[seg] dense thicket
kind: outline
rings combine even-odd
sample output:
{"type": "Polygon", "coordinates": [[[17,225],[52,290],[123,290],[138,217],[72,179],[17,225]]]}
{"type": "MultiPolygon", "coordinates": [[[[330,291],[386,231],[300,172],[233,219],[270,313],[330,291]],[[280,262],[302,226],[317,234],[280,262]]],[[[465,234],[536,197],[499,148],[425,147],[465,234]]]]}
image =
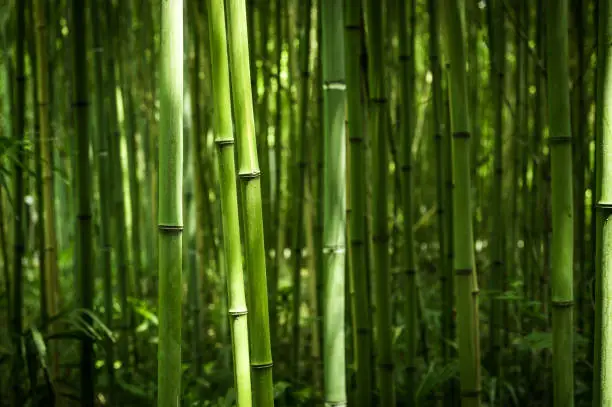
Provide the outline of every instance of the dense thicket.
{"type": "Polygon", "coordinates": [[[608,0],[4,0],[0,12],[0,327],[0,406],[328,406],[612,406],[610,308],[612,260],[611,40],[612,10],[608,0]]]}

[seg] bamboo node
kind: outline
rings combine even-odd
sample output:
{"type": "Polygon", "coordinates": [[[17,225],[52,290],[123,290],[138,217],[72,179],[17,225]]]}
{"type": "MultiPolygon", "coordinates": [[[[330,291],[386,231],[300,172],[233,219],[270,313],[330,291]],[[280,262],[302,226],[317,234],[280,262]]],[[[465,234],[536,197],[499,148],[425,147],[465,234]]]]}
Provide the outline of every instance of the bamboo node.
{"type": "Polygon", "coordinates": [[[386,104],[387,102],[387,98],[383,97],[373,97],[370,99],[372,103],[377,104],[386,104]]]}
{"type": "Polygon", "coordinates": [[[360,25],[352,24],[347,24],[346,26],[345,24],[345,29],[350,31],[355,30],[360,30],[360,25]]]}
{"type": "Polygon", "coordinates": [[[233,145],[235,142],[233,138],[220,138],[222,139],[217,139],[215,140],[215,144],[220,148],[231,145],[233,145]]]}
{"type": "Polygon", "coordinates": [[[612,210],[612,202],[608,202],[600,201],[595,204],[596,209],[599,210],[603,211],[608,210],[612,210]]]}
{"type": "Polygon", "coordinates": [[[270,363],[251,363],[251,368],[254,369],[258,370],[261,369],[265,369],[272,368],[273,366],[273,362],[268,362],[270,363]]]}
{"type": "Polygon", "coordinates": [[[558,301],[552,300],[554,301],[551,301],[553,307],[558,308],[566,308],[573,307],[574,303],[574,301],[572,300],[558,301]]]}
{"type": "Polygon", "coordinates": [[[342,80],[333,80],[331,81],[326,81],[323,85],[323,90],[346,90],[346,83],[342,80]]]}
{"type": "Polygon", "coordinates": [[[258,178],[261,174],[262,173],[258,170],[252,170],[254,171],[246,172],[239,172],[239,176],[241,179],[250,180],[258,178]]]}
{"type": "Polygon", "coordinates": [[[378,365],[381,370],[392,371],[394,370],[394,364],[391,362],[387,363],[379,363],[378,365]]]}
{"type": "Polygon", "coordinates": [[[228,310],[228,315],[236,317],[246,315],[248,314],[248,310],[245,308],[246,309],[232,310],[228,310]]]}
{"type": "Polygon", "coordinates": [[[183,229],[183,225],[170,225],[158,224],[158,229],[161,233],[170,234],[178,234],[182,233],[183,229]]]}
{"type": "Polygon", "coordinates": [[[455,270],[455,274],[458,276],[467,276],[472,274],[472,268],[464,268],[458,269],[460,268],[456,269],[455,270]]]}
{"type": "Polygon", "coordinates": [[[403,54],[399,56],[399,61],[406,62],[412,60],[411,55],[403,54]]]}
{"type": "Polygon", "coordinates": [[[90,220],[92,219],[92,215],[90,214],[78,214],[77,217],[78,220],[84,220],[82,221],[90,220]]]}

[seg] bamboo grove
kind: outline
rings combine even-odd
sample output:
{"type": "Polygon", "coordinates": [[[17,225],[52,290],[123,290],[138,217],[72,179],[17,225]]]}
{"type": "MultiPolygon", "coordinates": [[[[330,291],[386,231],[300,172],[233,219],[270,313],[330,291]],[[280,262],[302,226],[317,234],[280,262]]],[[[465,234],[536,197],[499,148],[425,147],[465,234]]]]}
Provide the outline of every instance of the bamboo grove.
{"type": "Polygon", "coordinates": [[[612,6],[605,0],[1,0],[0,11],[0,328],[0,406],[434,406],[438,407],[521,406],[612,406],[612,65],[612,6]]]}

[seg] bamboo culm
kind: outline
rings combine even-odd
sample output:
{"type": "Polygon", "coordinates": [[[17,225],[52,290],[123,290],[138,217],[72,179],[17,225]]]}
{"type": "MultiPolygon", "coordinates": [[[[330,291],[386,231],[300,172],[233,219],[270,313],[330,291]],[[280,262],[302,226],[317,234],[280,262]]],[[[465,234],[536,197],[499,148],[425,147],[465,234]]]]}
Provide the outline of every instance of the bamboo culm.
{"type": "Polygon", "coordinates": [[[180,402],[181,388],[181,330],[182,284],[183,182],[183,16],[183,0],[164,0],[161,8],[160,93],[159,178],[158,230],[159,264],[159,335],[158,358],[158,407],[178,407],[180,402]]]}

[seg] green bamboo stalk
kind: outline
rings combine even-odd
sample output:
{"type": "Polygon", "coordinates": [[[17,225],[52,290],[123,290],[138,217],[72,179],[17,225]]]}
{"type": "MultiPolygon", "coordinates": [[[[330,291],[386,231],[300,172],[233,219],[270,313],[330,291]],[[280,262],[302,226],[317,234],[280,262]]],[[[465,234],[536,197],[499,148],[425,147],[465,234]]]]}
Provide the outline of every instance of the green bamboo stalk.
{"type": "Polygon", "coordinates": [[[459,0],[446,0],[444,4],[444,19],[446,46],[450,63],[449,82],[450,114],[451,118],[450,122],[453,140],[452,153],[452,163],[455,186],[453,192],[454,269],[457,298],[457,312],[461,394],[462,406],[480,406],[480,383],[478,325],[478,303],[475,291],[476,284],[473,239],[473,228],[470,190],[470,120],[467,100],[468,94],[465,66],[465,52],[463,38],[464,32],[460,4],[459,0]]]}
{"type": "Polygon", "coordinates": [[[414,55],[416,23],[415,15],[416,9],[415,0],[410,0],[407,5],[405,1],[398,1],[399,24],[401,28],[399,38],[401,73],[400,80],[401,118],[401,164],[404,243],[402,265],[406,280],[405,318],[406,324],[406,401],[409,405],[414,404],[417,390],[416,375],[417,313],[417,291],[413,228],[413,207],[414,193],[413,189],[412,150],[414,127],[415,92],[414,83],[415,59],[414,55]],[[410,33],[407,29],[403,27],[410,27],[410,33]]]}
{"type": "Polygon", "coordinates": [[[218,160],[221,191],[221,207],[225,256],[227,263],[227,280],[229,312],[231,327],[234,367],[235,387],[237,391],[237,406],[242,407],[252,405],[251,386],[251,378],[249,368],[249,353],[247,315],[240,238],[240,230],[235,170],[233,126],[231,119],[231,110],[230,89],[224,7],[222,1],[210,0],[208,3],[212,76],[212,86],[215,106],[224,107],[215,109],[214,115],[215,139],[218,151],[218,160]]]}
{"type": "Polygon", "coordinates": [[[547,59],[548,109],[551,157],[552,199],[552,243],[551,296],[553,331],[553,401],[555,407],[569,407],[574,405],[573,342],[573,231],[572,168],[570,111],[569,94],[568,49],[568,19],[567,0],[549,0],[547,10],[547,59]]]}
{"type": "MultiPolygon", "coordinates": [[[[113,309],[112,266],[111,224],[110,213],[111,209],[109,195],[102,191],[110,191],[110,181],[109,174],[110,168],[108,142],[108,132],[104,104],[103,46],[100,19],[103,14],[101,6],[101,0],[92,0],[90,11],[92,26],[93,47],[97,50],[94,54],[94,62],[95,70],[94,74],[95,112],[94,119],[96,119],[98,155],[98,186],[100,193],[100,253],[104,295],[105,323],[108,328],[113,329],[113,309]]],[[[105,366],[108,385],[107,398],[110,405],[114,402],[114,346],[111,338],[107,338],[104,343],[105,355],[105,366]]]]}
{"type": "Polygon", "coordinates": [[[356,343],[355,355],[356,375],[356,392],[355,401],[359,406],[372,406],[371,356],[372,352],[372,331],[366,262],[366,237],[365,233],[366,211],[366,194],[365,145],[363,125],[364,108],[362,102],[362,73],[360,60],[362,48],[361,14],[362,5],[361,0],[346,0],[345,5],[345,39],[347,116],[349,137],[350,169],[350,187],[349,196],[351,208],[350,225],[351,264],[355,294],[352,300],[354,320],[353,333],[356,343]]]}
{"type": "Polygon", "coordinates": [[[254,128],[254,122],[250,80],[245,0],[226,0],[226,8],[228,16],[229,62],[232,86],[232,101],[235,120],[237,124],[238,156],[238,172],[241,183],[242,208],[249,289],[249,307],[251,314],[249,320],[250,352],[253,381],[253,390],[254,404],[258,406],[273,406],[274,398],[272,375],[272,361],[267,291],[266,262],[263,228],[260,174],[254,128]]]}
{"type": "MultiPolygon", "coordinates": [[[[44,254],[45,271],[44,275],[45,281],[46,305],[49,316],[57,314],[57,297],[58,277],[57,250],[53,188],[53,175],[51,159],[53,148],[53,141],[50,124],[49,111],[49,82],[48,67],[49,63],[47,49],[47,30],[46,13],[42,0],[35,0],[34,5],[36,32],[36,46],[37,64],[36,68],[37,78],[37,100],[40,125],[40,156],[42,168],[42,197],[43,204],[41,213],[44,225],[44,247],[40,247],[44,254]]],[[[54,358],[54,362],[58,361],[54,358]]]]}
{"type": "MultiPolygon", "coordinates": [[[[318,136],[315,141],[314,156],[316,160],[314,164],[313,178],[315,182],[314,191],[315,200],[313,210],[315,214],[314,233],[315,275],[315,282],[317,307],[315,323],[318,324],[316,331],[318,337],[312,339],[319,341],[313,348],[315,352],[313,356],[315,368],[318,374],[323,380],[323,350],[324,346],[323,331],[324,287],[323,270],[324,266],[323,245],[323,160],[324,118],[322,51],[322,28],[321,13],[317,12],[316,36],[317,40],[317,51],[316,78],[314,87],[317,101],[316,107],[317,115],[315,132],[318,136]]],[[[319,0],[315,8],[320,11],[324,0],[319,0]]],[[[320,389],[323,396],[324,385],[322,380],[320,389]]]]}
{"type": "MultiPolygon", "coordinates": [[[[599,1],[597,40],[597,62],[596,80],[597,86],[595,120],[595,183],[594,199],[597,205],[603,201],[603,188],[604,152],[603,148],[604,136],[609,131],[604,121],[604,113],[608,117],[609,112],[604,112],[608,106],[606,106],[606,97],[610,97],[607,81],[610,82],[610,70],[612,66],[609,59],[612,55],[606,42],[612,37],[612,23],[610,19],[610,0],[599,1]]],[[[609,332],[604,333],[604,298],[609,292],[604,283],[609,276],[604,273],[604,247],[603,243],[604,213],[608,214],[607,208],[598,209],[595,214],[595,251],[594,255],[595,281],[595,304],[593,374],[593,407],[600,407],[606,405],[602,402],[609,391],[603,388],[607,378],[604,373],[607,355],[603,346],[604,339],[609,340],[609,332]]],[[[605,265],[609,265],[607,260],[605,265]]]]}
{"type": "MultiPolygon", "coordinates": [[[[82,309],[93,311],[94,280],[93,267],[94,261],[92,229],[92,190],[91,186],[92,180],[91,164],[89,158],[90,138],[88,124],[88,82],[85,38],[86,40],[86,5],[81,1],[72,1],[72,17],[74,41],[74,54],[73,58],[74,70],[74,116],[76,120],[75,126],[77,155],[78,159],[75,176],[78,199],[77,224],[77,233],[79,241],[78,250],[78,273],[80,280],[80,299],[82,309]]],[[[81,379],[81,406],[94,406],[94,360],[93,339],[86,334],[81,341],[81,366],[79,371],[81,379]]]]}
{"type": "Polygon", "coordinates": [[[385,85],[384,54],[384,38],[383,11],[385,7],[384,3],[372,0],[365,2],[367,39],[370,107],[369,129],[372,139],[372,196],[376,197],[375,209],[373,215],[373,247],[375,276],[376,334],[377,347],[378,381],[381,405],[395,405],[395,395],[393,375],[392,343],[391,330],[390,278],[388,245],[389,235],[387,213],[387,197],[388,193],[387,184],[388,173],[387,142],[388,123],[386,113],[387,105],[387,97],[385,85]]]}
{"type": "Polygon", "coordinates": [[[612,117],[612,58],[608,43],[612,37],[612,18],[609,0],[599,1],[599,20],[597,80],[597,96],[598,114],[596,127],[598,142],[595,148],[601,151],[596,154],[596,166],[598,199],[597,203],[599,228],[598,253],[597,275],[596,308],[598,336],[595,346],[594,360],[595,360],[593,399],[593,407],[612,405],[612,388],[610,388],[611,354],[607,351],[612,343],[612,332],[605,320],[610,313],[610,296],[612,292],[611,280],[612,270],[612,169],[608,151],[612,145],[612,129],[609,124],[612,117]]]}
{"type": "Polygon", "coordinates": [[[161,9],[160,102],[159,173],[158,237],[159,251],[159,334],[158,361],[158,407],[179,406],[181,391],[181,355],[182,255],[183,209],[182,201],[183,177],[183,0],[163,0],[161,9]]]}
{"type": "Polygon", "coordinates": [[[324,398],[327,406],[347,406],[345,366],[345,241],[346,217],[346,153],[344,117],[345,91],[345,76],[343,22],[343,0],[330,0],[321,4],[322,39],[321,52],[324,109],[323,114],[323,260],[324,269],[323,316],[324,398]]]}

